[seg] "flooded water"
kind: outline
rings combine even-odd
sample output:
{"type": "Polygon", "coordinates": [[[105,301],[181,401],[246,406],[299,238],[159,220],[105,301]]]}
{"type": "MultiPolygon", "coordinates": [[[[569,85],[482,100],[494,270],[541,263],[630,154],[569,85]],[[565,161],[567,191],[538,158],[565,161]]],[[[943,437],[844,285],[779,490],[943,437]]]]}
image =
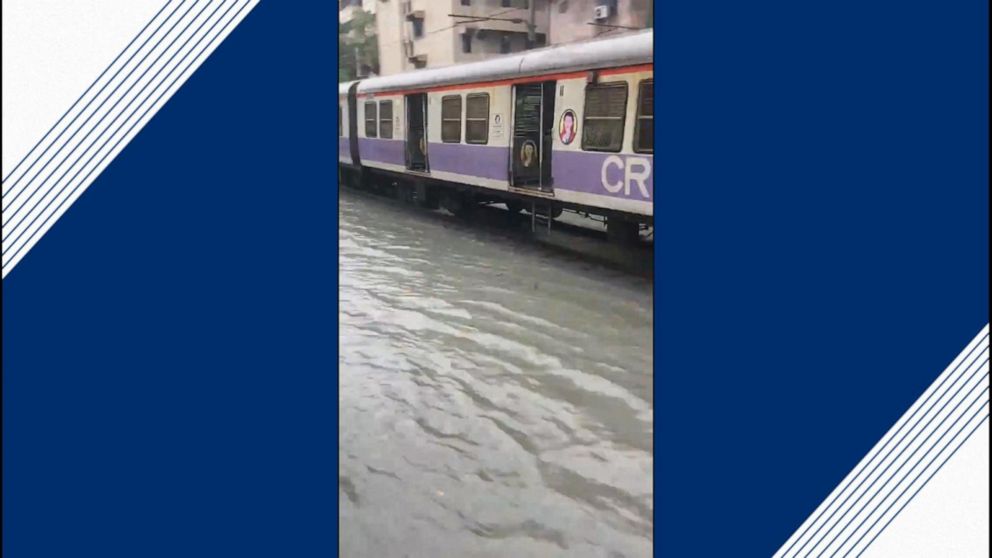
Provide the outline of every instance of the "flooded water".
{"type": "Polygon", "coordinates": [[[652,287],[649,280],[620,273],[531,243],[507,238],[442,216],[345,191],[340,198],[340,550],[345,557],[638,557],[651,555],[653,519],[652,287]]]}

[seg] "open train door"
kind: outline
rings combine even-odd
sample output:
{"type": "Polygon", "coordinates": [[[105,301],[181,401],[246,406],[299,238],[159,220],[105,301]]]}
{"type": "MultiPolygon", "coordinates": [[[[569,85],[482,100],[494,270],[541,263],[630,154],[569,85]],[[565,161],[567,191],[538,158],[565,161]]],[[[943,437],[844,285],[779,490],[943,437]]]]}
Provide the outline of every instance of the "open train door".
{"type": "Polygon", "coordinates": [[[552,145],[554,129],[555,97],[556,81],[547,81],[542,83],[519,84],[514,86],[513,135],[511,147],[511,185],[520,188],[528,188],[545,192],[553,192],[552,181],[552,145]]]}
{"type": "Polygon", "coordinates": [[[406,95],[406,120],[407,124],[406,137],[406,166],[409,170],[429,172],[427,137],[427,93],[406,95]]]}

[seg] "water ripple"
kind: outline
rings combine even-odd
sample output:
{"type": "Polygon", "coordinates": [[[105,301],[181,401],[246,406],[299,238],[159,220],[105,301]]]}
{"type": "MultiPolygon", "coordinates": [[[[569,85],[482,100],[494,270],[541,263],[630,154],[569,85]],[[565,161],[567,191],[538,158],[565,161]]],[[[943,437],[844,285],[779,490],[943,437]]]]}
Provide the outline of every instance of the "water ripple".
{"type": "Polygon", "coordinates": [[[652,547],[653,444],[651,283],[550,253],[540,247],[464,227],[448,227],[445,219],[343,192],[340,225],[340,464],[341,548],[343,556],[650,556],[652,547]]]}

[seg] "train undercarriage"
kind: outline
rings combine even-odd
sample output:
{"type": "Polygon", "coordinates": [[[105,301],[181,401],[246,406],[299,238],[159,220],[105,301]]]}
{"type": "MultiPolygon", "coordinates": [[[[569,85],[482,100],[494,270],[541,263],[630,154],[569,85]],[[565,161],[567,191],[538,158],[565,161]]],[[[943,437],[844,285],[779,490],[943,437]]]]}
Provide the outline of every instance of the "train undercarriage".
{"type": "Polygon", "coordinates": [[[551,198],[538,197],[510,192],[497,192],[481,187],[438,180],[428,176],[418,177],[377,169],[339,164],[339,184],[402,200],[415,206],[430,210],[443,209],[462,219],[471,220],[476,210],[480,207],[497,204],[503,204],[511,215],[524,214],[530,216],[532,230],[544,229],[551,231],[553,221],[560,218],[566,211],[604,224],[608,239],[612,242],[625,245],[637,244],[653,237],[653,218],[645,216],[562,202],[551,198]]]}

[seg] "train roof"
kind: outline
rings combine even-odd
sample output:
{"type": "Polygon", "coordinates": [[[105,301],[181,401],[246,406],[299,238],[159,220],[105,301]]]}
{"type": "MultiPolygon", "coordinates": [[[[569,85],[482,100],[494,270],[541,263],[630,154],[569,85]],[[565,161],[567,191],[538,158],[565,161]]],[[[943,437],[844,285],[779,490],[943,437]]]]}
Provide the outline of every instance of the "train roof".
{"type": "Polygon", "coordinates": [[[339,83],[339,96],[346,96],[351,85],[355,83],[355,81],[349,81],[345,82],[339,83]]]}
{"type": "MultiPolygon", "coordinates": [[[[500,57],[484,61],[414,71],[362,80],[358,87],[358,93],[372,93],[425,88],[574,71],[598,68],[639,65],[653,62],[653,30],[646,30],[616,37],[548,47],[500,57]]],[[[339,95],[346,95],[349,84],[340,84],[339,95]]]]}

